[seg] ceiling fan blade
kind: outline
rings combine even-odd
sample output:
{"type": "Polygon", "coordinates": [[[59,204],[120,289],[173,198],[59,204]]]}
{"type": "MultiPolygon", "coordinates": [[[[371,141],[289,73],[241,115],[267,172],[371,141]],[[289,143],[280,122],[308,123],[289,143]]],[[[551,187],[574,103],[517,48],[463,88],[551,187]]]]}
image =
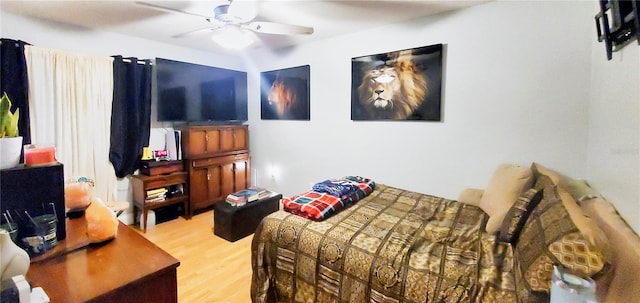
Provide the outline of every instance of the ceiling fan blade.
{"type": "Polygon", "coordinates": [[[173,38],[184,38],[202,33],[203,34],[207,32],[212,32],[220,29],[224,27],[223,25],[218,25],[220,26],[211,26],[203,28],[201,28],[189,31],[175,35],[171,36],[173,38]]]}
{"type": "Polygon", "coordinates": [[[207,19],[205,20],[210,21],[211,17],[212,16],[207,16],[189,12],[176,9],[168,7],[158,5],[153,3],[141,1],[135,1],[135,3],[139,5],[148,7],[157,10],[165,12],[183,14],[192,16],[207,19]]]}
{"type": "Polygon", "coordinates": [[[305,35],[312,34],[315,30],[311,27],[310,27],[271,22],[266,22],[256,21],[243,25],[243,29],[244,28],[260,33],[272,34],[287,35],[305,35]]]}

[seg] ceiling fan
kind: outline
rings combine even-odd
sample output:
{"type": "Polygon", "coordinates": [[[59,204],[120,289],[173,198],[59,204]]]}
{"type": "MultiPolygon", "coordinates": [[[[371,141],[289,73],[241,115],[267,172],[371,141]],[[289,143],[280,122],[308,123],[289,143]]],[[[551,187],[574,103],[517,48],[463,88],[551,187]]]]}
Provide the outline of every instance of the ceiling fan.
{"type": "Polygon", "coordinates": [[[232,48],[239,48],[247,46],[253,42],[250,32],[261,34],[290,35],[309,35],[315,31],[312,27],[273,22],[261,21],[252,21],[257,15],[257,1],[253,0],[249,1],[229,0],[229,4],[222,4],[214,8],[213,12],[213,16],[208,16],[163,6],[158,5],[150,2],[136,1],[136,4],[167,12],[189,15],[195,17],[202,18],[211,24],[210,26],[193,30],[175,35],[172,37],[180,38],[203,32],[211,32],[213,40],[224,46],[232,48]]]}

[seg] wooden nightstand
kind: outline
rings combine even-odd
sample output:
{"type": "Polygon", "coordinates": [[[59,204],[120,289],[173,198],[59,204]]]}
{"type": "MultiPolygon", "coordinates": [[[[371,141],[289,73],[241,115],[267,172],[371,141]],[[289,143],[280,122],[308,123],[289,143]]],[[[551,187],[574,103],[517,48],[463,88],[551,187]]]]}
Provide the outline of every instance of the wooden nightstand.
{"type": "Polygon", "coordinates": [[[165,175],[148,176],[144,175],[134,175],[131,180],[133,193],[134,207],[133,211],[134,221],[137,220],[137,208],[143,212],[143,229],[146,233],[148,211],[162,207],[179,203],[184,203],[184,217],[190,220],[190,211],[188,191],[188,173],[184,171],[175,172],[165,175]],[[169,192],[164,200],[158,201],[147,201],[148,191],[153,189],[168,188],[173,185],[183,185],[182,193],[173,195],[169,192]]]}

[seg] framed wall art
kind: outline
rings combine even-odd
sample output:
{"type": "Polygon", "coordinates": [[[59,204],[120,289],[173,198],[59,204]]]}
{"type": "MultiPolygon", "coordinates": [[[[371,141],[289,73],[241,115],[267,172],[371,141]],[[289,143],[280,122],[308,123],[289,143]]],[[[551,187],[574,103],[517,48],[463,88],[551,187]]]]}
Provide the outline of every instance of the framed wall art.
{"type": "Polygon", "coordinates": [[[441,96],[443,56],[443,44],[438,44],[422,47],[352,58],[352,75],[351,116],[352,120],[400,120],[441,121],[441,96]]]}
{"type": "Polygon", "coordinates": [[[266,120],[310,120],[310,96],[309,85],[310,65],[296,67],[264,72],[261,73],[261,119],[266,120]]]}

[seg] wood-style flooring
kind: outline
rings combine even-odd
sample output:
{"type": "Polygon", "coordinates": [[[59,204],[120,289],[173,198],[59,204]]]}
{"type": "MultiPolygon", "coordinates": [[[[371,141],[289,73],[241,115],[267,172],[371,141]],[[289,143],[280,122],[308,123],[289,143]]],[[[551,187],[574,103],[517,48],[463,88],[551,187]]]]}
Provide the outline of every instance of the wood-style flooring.
{"type": "Polygon", "coordinates": [[[250,253],[253,234],[234,242],[229,242],[213,234],[213,211],[208,211],[194,216],[191,220],[186,220],[182,217],[156,225],[145,233],[135,226],[131,226],[148,239],[180,261],[180,265],[177,270],[178,298],[179,303],[191,303],[228,302],[239,303],[250,302],[251,266],[250,253]]]}

